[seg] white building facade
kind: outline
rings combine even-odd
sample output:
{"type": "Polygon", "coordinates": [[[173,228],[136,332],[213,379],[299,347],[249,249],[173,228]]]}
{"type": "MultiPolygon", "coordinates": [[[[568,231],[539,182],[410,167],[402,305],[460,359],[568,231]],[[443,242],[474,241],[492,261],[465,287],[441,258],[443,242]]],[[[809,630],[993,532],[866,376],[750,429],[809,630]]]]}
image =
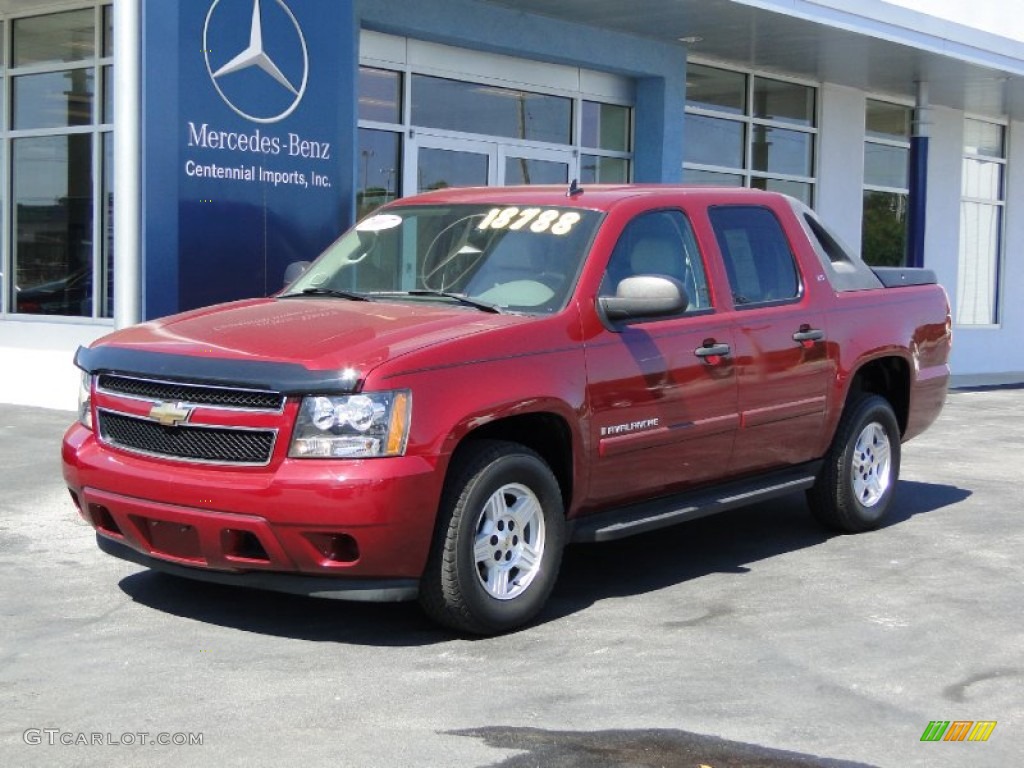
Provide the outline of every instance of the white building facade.
{"type": "Polygon", "coordinates": [[[0,363],[0,402],[73,409],[76,398],[75,350],[117,327],[218,301],[274,292],[288,262],[310,258],[338,232],[381,202],[440,185],[629,181],[740,185],[779,190],[810,203],[869,262],[933,268],[949,294],[955,323],[953,369],[959,383],[1024,382],[1024,197],[1024,22],[997,0],[731,0],[650,0],[640,5],[619,0],[337,0],[75,0],[0,0],[0,363]],[[260,19],[262,52],[281,65],[273,77],[260,65],[245,73],[231,61],[252,47],[254,19],[260,19]]]}

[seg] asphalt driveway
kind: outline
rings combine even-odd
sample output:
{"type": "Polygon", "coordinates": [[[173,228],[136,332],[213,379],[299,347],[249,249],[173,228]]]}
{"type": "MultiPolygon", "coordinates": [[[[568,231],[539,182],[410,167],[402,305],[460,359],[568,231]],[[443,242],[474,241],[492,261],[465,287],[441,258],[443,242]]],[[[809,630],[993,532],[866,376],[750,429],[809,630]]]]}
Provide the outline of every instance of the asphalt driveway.
{"type": "Polygon", "coordinates": [[[539,623],[509,636],[475,640],[457,638],[432,626],[414,605],[358,605],[231,589],[157,575],[98,552],[90,528],[78,519],[60,477],[59,440],[74,414],[0,405],[0,764],[5,766],[178,765],[239,766],[652,766],[732,768],[808,766],[1011,766],[1024,754],[1024,389],[954,392],[937,427],[906,446],[892,524],[870,534],[830,537],[814,524],[800,495],[628,540],[569,549],[553,600],[539,623]],[[995,721],[988,741],[921,742],[931,721],[995,721]]]}

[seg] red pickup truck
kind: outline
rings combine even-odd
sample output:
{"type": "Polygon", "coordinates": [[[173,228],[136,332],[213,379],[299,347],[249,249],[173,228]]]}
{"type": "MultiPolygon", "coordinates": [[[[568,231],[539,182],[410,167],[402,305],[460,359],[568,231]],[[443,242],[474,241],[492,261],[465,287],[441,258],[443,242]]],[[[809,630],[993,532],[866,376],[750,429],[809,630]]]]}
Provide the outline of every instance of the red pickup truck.
{"type": "Polygon", "coordinates": [[[63,442],[64,475],[75,503],[106,553],[173,574],[215,582],[353,600],[418,600],[433,619],[461,631],[484,634],[509,630],[533,619],[549,597],[566,543],[614,539],[804,489],[812,513],[833,530],[856,532],[882,524],[898,478],[901,444],[923,431],[939,414],[947,391],[951,325],[947,296],[928,270],[872,269],[845,250],[808,207],[781,195],[753,190],[630,186],[578,188],[447,189],[391,203],[354,226],[278,295],[201,309],[117,331],[76,354],[83,373],[80,413],[63,442]]]}

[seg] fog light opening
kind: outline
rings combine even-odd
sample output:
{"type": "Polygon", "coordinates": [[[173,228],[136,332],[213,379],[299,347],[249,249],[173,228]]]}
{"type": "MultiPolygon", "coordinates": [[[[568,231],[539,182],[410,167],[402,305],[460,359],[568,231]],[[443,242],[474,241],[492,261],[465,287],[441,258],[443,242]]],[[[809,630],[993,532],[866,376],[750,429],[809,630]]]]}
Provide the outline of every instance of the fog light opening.
{"type": "Polygon", "coordinates": [[[311,533],[306,535],[327,562],[328,563],[341,563],[348,564],[356,562],[359,558],[359,551],[357,542],[352,536],[345,534],[321,533],[311,533]]]}
{"type": "Polygon", "coordinates": [[[222,533],[222,547],[226,557],[233,559],[237,559],[270,563],[270,557],[256,535],[249,531],[229,529],[225,529],[222,533]]]}
{"type": "Polygon", "coordinates": [[[109,510],[105,506],[98,504],[88,504],[88,514],[94,527],[106,533],[117,536],[122,537],[123,533],[115,521],[109,510]]]}

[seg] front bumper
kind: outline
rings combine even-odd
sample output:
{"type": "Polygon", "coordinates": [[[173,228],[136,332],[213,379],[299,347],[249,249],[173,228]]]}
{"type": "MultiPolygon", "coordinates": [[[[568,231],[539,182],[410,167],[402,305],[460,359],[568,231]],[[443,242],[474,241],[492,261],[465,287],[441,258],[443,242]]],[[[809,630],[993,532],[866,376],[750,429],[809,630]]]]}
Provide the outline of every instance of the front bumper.
{"type": "Polygon", "coordinates": [[[92,432],[76,424],[66,433],[63,448],[64,477],[81,514],[96,530],[101,550],[134,562],[189,577],[284,591],[367,600],[395,600],[413,597],[430,549],[440,490],[438,468],[421,456],[366,460],[283,460],[269,467],[214,467],[171,462],[129,454],[100,444],[92,432]]]}
{"type": "Polygon", "coordinates": [[[307,576],[290,573],[264,572],[230,573],[184,566],[146,555],[101,533],[97,533],[97,545],[105,553],[167,574],[212,583],[323,598],[362,602],[396,602],[412,600],[418,596],[419,581],[414,579],[341,579],[319,576],[307,576]]]}

